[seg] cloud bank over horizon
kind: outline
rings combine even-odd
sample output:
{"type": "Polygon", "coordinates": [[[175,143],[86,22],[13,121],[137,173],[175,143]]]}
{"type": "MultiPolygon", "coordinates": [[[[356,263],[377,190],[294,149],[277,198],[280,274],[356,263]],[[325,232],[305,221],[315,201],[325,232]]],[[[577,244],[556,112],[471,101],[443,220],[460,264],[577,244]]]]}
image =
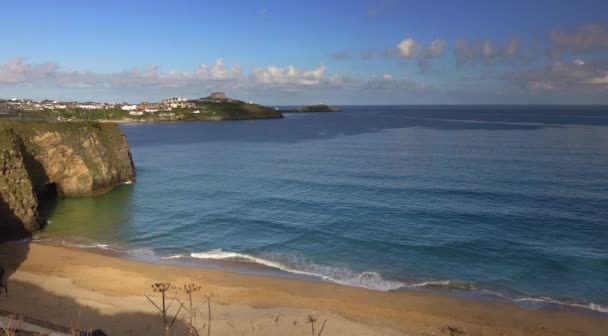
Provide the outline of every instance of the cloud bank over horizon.
{"type": "MultiPolygon", "coordinates": [[[[202,64],[191,71],[180,72],[176,71],[161,71],[160,65],[151,65],[110,73],[99,73],[83,70],[66,70],[56,62],[32,63],[22,57],[16,57],[0,65],[0,87],[18,87],[27,91],[33,92],[39,89],[50,88],[63,89],[67,92],[74,90],[86,93],[89,89],[95,92],[105,91],[111,96],[124,90],[135,90],[141,92],[147,90],[160,90],[177,94],[197,92],[201,95],[208,92],[218,90],[230,92],[252,91],[261,93],[268,91],[299,93],[309,90],[339,89],[357,91],[398,90],[402,91],[423,92],[429,89],[428,85],[403,79],[394,79],[392,75],[386,74],[357,79],[335,74],[327,74],[328,67],[322,64],[310,69],[304,69],[291,65],[280,67],[271,65],[266,67],[256,66],[248,71],[238,64],[227,66],[222,58],[218,58],[212,65],[202,64]]],[[[122,100],[118,93],[115,100],[122,100]]]]}
{"type": "MultiPolygon", "coordinates": [[[[601,21],[581,20],[576,24],[546,23],[545,29],[532,33],[507,27],[500,28],[501,34],[491,32],[498,26],[481,33],[467,22],[460,24],[468,30],[454,33],[449,29],[403,29],[397,22],[400,2],[382,1],[361,7],[363,25],[353,27],[358,33],[344,31],[341,35],[325,37],[318,34],[303,35],[297,45],[288,39],[293,28],[278,25],[281,10],[269,6],[252,10],[253,16],[269,35],[269,43],[258,43],[259,35],[252,35],[256,42],[250,45],[237,34],[214,36],[223,39],[221,43],[204,40],[202,49],[191,42],[181,45],[188,53],[174,53],[172,49],[156,47],[152,53],[137,50],[149,46],[142,41],[122,40],[120,36],[110,39],[117,46],[106,46],[107,54],[117,59],[99,58],[99,65],[85,56],[87,43],[96,42],[87,37],[47,47],[44,41],[38,42],[33,50],[27,39],[22,39],[20,48],[8,46],[0,52],[0,96],[39,99],[129,101],[157,100],[176,95],[196,98],[217,90],[225,91],[233,97],[270,104],[301,103],[316,101],[346,104],[463,103],[608,103],[608,24],[601,21]],[[349,36],[361,35],[361,42],[347,43],[349,36]],[[210,57],[207,48],[212,48],[223,57],[210,57]],[[238,45],[225,38],[241,41],[238,45]],[[365,37],[370,31],[375,38],[365,37]],[[63,50],[74,48],[73,54],[63,50]]],[[[176,37],[185,30],[163,31],[157,33],[176,37]]],[[[106,31],[96,31],[101,38],[109,36],[106,31]]],[[[94,28],[84,26],[83,30],[89,35],[94,28]]],[[[133,31],[132,37],[148,36],[133,31]]],[[[68,37],[73,33],[59,30],[68,37]]],[[[227,27],[221,22],[221,31],[227,27]]]]}

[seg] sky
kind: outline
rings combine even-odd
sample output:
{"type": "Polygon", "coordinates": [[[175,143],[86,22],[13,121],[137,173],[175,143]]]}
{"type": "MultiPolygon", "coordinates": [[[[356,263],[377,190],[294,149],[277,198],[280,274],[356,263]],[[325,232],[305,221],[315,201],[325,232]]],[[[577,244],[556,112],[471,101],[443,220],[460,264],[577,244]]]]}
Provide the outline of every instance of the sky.
{"type": "Polygon", "coordinates": [[[0,98],[20,98],[123,102],[155,101],[172,96],[203,97],[214,91],[224,91],[231,97],[268,105],[290,105],[320,103],[337,104],[608,104],[608,1],[566,0],[504,1],[400,1],[396,0],[304,1],[112,1],[36,1],[22,0],[0,2],[0,98]]]}

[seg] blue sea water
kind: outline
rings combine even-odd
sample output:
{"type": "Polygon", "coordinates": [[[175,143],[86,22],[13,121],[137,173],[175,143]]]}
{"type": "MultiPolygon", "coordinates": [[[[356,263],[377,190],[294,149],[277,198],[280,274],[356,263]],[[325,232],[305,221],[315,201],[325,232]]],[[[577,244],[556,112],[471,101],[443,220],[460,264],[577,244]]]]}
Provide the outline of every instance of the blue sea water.
{"type": "Polygon", "coordinates": [[[59,202],[50,217],[51,223],[40,237],[82,247],[97,246],[123,252],[127,256],[157,262],[178,262],[250,272],[313,278],[382,290],[428,286],[456,287],[521,302],[563,302],[608,312],[608,107],[574,106],[346,106],[343,113],[286,114],[285,119],[247,121],[121,125],[129,139],[137,171],[137,183],[122,186],[107,194],[91,198],[66,199],[59,202]]]}

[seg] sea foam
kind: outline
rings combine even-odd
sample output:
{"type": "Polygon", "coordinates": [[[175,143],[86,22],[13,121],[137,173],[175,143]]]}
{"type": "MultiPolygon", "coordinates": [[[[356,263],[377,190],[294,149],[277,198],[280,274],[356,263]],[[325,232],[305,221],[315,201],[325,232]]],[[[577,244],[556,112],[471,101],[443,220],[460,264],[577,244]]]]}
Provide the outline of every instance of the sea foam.
{"type": "Polygon", "coordinates": [[[366,271],[358,273],[351,270],[318,265],[313,263],[308,263],[299,262],[297,267],[288,264],[284,262],[254,256],[242,253],[226,251],[219,249],[215,249],[206,252],[192,253],[188,255],[176,255],[163,258],[168,259],[190,258],[212,260],[221,260],[253,263],[274,269],[293,274],[320,279],[326,281],[346,285],[366,288],[370,289],[386,291],[398,289],[407,286],[405,283],[398,281],[385,280],[379,273],[366,271]]]}
{"type": "Polygon", "coordinates": [[[437,287],[458,290],[470,290],[496,297],[521,305],[527,302],[535,302],[573,308],[581,308],[603,313],[608,313],[608,308],[595,303],[581,303],[565,302],[550,298],[538,297],[529,297],[513,298],[497,292],[484,289],[479,289],[469,282],[449,280],[423,281],[409,283],[405,282],[385,279],[377,272],[366,271],[358,273],[348,269],[324,266],[308,262],[304,263],[300,260],[296,262],[297,266],[276,260],[263,258],[237,252],[225,251],[221,249],[215,249],[204,252],[175,255],[161,258],[165,259],[180,259],[189,258],[211,260],[245,262],[252,263],[289,273],[323,280],[344,285],[384,291],[411,288],[428,288],[437,287]]]}
{"type": "MultiPolygon", "coordinates": [[[[448,280],[405,282],[385,279],[377,272],[368,271],[358,272],[349,269],[320,265],[295,258],[288,258],[291,262],[278,261],[282,256],[272,256],[265,258],[254,256],[248,254],[217,249],[202,252],[161,257],[152,249],[144,248],[125,250],[109,244],[96,243],[86,244],[62,241],[62,245],[76,248],[109,250],[121,254],[130,256],[136,259],[154,260],[189,259],[197,259],[242,262],[255,264],[288,273],[344,285],[384,291],[412,288],[429,288],[436,287],[459,290],[469,290],[509,301],[519,305],[527,306],[526,303],[537,303],[543,305],[554,305],[568,308],[583,309],[608,314],[608,307],[593,302],[585,303],[569,302],[546,297],[514,297],[505,295],[499,292],[481,288],[476,288],[472,283],[460,281],[448,280]]],[[[35,239],[31,241],[45,242],[49,239],[35,239]]]]}

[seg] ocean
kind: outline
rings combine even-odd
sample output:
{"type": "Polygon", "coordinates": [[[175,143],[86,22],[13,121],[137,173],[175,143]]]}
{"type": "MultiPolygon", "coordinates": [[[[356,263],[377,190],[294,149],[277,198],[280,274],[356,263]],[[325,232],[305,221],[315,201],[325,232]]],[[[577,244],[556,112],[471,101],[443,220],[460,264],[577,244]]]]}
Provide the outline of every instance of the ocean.
{"type": "Polygon", "coordinates": [[[442,290],[462,295],[510,301],[529,307],[574,307],[608,313],[608,107],[576,106],[344,106],[343,113],[316,113],[286,114],[284,119],[270,120],[122,125],[130,143],[137,172],[137,183],[124,185],[102,196],[59,200],[49,215],[50,223],[36,239],[80,247],[110,249],[126,257],[161,263],[177,263],[249,273],[327,281],[379,290],[442,290]]]}

